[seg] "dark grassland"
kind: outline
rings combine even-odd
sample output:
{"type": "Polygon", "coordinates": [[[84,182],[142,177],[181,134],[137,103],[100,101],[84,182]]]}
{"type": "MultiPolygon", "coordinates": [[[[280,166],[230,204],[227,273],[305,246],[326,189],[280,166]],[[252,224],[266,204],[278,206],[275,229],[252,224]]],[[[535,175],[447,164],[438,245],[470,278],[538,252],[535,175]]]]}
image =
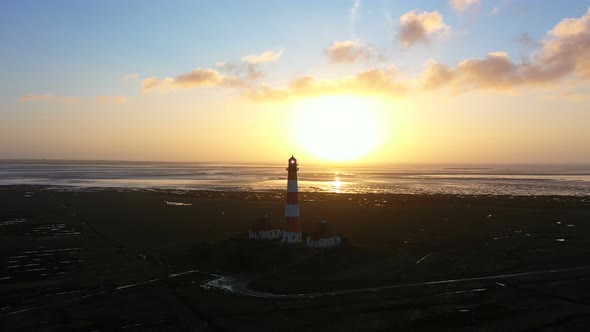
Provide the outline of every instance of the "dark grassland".
{"type": "Polygon", "coordinates": [[[258,217],[268,212],[278,228],[282,228],[284,193],[183,192],[155,190],[70,192],[31,187],[0,187],[0,331],[38,330],[42,331],[183,330],[279,331],[302,330],[525,330],[582,330],[590,325],[590,268],[547,274],[434,284],[331,295],[341,290],[556,269],[590,265],[590,197],[522,197],[312,194],[300,193],[303,230],[308,233],[320,219],[325,218],[331,230],[345,238],[346,245],[325,251],[244,239],[250,224],[258,217]],[[327,293],[316,297],[259,298],[203,288],[201,284],[216,277],[210,274],[238,275],[250,289],[279,294],[327,293]],[[167,205],[166,201],[192,204],[184,206],[167,205]]]}

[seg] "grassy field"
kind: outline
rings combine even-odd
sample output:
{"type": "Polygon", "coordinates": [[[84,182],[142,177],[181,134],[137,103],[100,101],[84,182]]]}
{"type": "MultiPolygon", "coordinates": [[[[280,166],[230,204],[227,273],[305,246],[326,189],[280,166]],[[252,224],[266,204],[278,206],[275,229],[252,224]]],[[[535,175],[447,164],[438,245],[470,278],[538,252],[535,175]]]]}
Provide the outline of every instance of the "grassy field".
{"type": "Polygon", "coordinates": [[[250,288],[284,294],[321,292],[413,282],[562,268],[587,264],[590,251],[590,197],[486,197],[382,195],[301,194],[302,231],[307,232],[324,217],[332,231],[345,238],[347,245],[329,250],[315,250],[269,242],[249,241],[243,237],[252,221],[267,212],[280,228],[285,199],[282,193],[127,191],[67,192],[37,187],[4,187],[0,189],[0,329],[5,330],[68,330],[73,331],[129,329],[188,330],[378,330],[405,329],[418,330],[447,329],[575,329],[590,324],[590,269],[551,275],[402,288],[374,292],[301,299],[270,299],[233,295],[199,286],[216,275],[249,274],[250,288]],[[178,271],[201,271],[178,275],[178,271]]]}

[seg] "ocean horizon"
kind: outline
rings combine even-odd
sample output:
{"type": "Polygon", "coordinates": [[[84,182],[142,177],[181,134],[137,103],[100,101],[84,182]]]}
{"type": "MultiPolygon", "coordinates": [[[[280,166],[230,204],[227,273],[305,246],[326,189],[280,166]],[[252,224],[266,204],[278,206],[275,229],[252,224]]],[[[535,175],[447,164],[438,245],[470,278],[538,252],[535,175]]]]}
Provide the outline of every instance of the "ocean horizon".
{"type": "MultiPolygon", "coordinates": [[[[300,192],[414,194],[496,195],[535,196],[557,195],[564,196],[590,196],[590,165],[586,164],[399,164],[351,165],[305,164],[300,162],[299,187],[300,192]]],[[[115,188],[240,191],[280,191],[285,189],[287,173],[283,164],[275,163],[242,163],[118,161],[72,160],[0,160],[0,185],[28,185],[47,186],[71,190],[115,188]]]]}

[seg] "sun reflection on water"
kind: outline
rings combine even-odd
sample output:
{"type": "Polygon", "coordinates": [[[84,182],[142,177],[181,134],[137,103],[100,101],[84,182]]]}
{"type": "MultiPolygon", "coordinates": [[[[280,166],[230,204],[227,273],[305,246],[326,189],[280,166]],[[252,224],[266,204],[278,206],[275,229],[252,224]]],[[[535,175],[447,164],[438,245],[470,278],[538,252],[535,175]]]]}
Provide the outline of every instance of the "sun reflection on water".
{"type": "Polygon", "coordinates": [[[336,193],[341,193],[341,188],[343,184],[340,180],[340,177],[338,176],[337,175],[332,183],[331,181],[332,191],[336,193]]]}

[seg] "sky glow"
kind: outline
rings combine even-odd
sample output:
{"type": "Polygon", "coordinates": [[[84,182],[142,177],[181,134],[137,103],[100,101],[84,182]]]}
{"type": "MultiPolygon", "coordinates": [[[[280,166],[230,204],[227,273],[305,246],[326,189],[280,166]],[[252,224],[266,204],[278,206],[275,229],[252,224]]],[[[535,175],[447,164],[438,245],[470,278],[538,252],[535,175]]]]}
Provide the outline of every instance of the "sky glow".
{"type": "Polygon", "coordinates": [[[391,1],[213,1],[9,1],[0,2],[0,158],[22,158],[248,162],[274,162],[293,152],[298,159],[317,162],[478,163],[590,163],[590,108],[590,4],[586,1],[468,0],[413,2],[391,1]]]}

